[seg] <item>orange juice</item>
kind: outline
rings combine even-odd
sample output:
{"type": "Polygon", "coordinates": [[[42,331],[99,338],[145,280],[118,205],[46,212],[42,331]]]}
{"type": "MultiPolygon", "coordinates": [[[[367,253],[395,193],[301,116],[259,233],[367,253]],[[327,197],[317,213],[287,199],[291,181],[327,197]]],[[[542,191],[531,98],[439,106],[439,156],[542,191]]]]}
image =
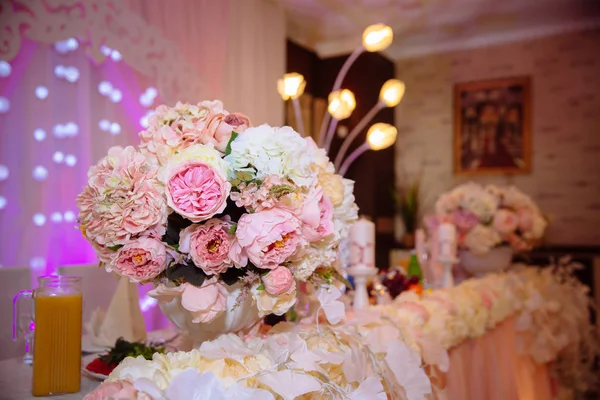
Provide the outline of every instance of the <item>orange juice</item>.
{"type": "Polygon", "coordinates": [[[81,370],[82,303],[82,294],[66,294],[50,295],[38,292],[35,297],[35,330],[33,356],[33,374],[32,393],[35,397],[61,393],[76,393],[80,391],[81,370]]]}

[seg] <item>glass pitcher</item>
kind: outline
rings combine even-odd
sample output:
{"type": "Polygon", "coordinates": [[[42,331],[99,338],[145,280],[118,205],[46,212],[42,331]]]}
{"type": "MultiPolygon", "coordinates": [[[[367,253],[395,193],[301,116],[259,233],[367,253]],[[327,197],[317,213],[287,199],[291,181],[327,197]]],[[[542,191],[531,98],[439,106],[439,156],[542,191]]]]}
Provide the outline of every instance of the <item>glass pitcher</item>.
{"type": "Polygon", "coordinates": [[[34,321],[33,370],[32,392],[33,396],[44,396],[65,393],[75,393],[80,392],[81,372],[82,301],[81,277],[66,275],[59,276],[46,276],[38,278],[38,288],[32,291],[28,290],[20,292],[15,299],[15,310],[13,322],[13,331],[16,331],[22,308],[19,303],[28,299],[34,303],[34,321]]]}

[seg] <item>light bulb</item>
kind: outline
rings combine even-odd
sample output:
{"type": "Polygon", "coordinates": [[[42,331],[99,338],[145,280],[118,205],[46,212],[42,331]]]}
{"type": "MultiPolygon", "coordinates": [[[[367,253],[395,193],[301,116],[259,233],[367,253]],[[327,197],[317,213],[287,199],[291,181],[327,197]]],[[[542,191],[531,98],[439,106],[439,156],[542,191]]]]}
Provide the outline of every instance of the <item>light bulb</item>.
{"type": "Polygon", "coordinates": [[[402,81],[395,79],[390,79],[384,83],[380,91],[379,99],[388,107],[394,107],[399,104],[403,97],[405,92],[405,85],[402,81]]]}
{"type": "Polygon", "coordinates": [[[47,135],[45,131],[46,130],[40,129],[39,128],[34,131],[34,137],[36,141],[43,141],[46,137],[47,135]]]}
{"type": "Polygon", "coordinates": [[[341,89],[333,92],[329,94],[328,101],[329,99],[328,111],[332,116],[338,120],[341,120],[349,117],[352,113],[356,106],[355,98],[353,92],[347,89],[341,89]]]}
{"type": "Polygon", "coordinates": [[[392,43],[393,39],[393,33],[392,29],[388,26],[384,24],[376,24],[368,26],[364,31],[363,34],[363,46],[367,51],[372,52],[377,52],[385,50],[392,43]]]}
{"type": "Polygon", "coordinates": [[[33,221],[36,226],[43,226],[45,223],[46,222],[46,218],[44,214],[40,213],[36,213],[33,217],[33,221]]]}
{"type": "Polygon", "coordinates": [[[397,129],[393,126],[389,124],[385,123],[376,123],[369,128],[367,135],[367,141],[369,145],[372,150],[381,150],[389,147],[396,141],[397,133],[397,129]]]}
{"type": "Polygon", "coordinates": [[[288,73],[278,80],[278,91],[280,95],[284,101],[290,99],[296,99],[302,95],[304,91],[306,84],[303,75],[296,73],[288,73]]]}
{"type": "Polygon", "coordinates": [[[0,62],[0,77],[8,77],[11,73],[12,68],[11,65],[7,62],[3,60],[1,61],[0,62]]]}

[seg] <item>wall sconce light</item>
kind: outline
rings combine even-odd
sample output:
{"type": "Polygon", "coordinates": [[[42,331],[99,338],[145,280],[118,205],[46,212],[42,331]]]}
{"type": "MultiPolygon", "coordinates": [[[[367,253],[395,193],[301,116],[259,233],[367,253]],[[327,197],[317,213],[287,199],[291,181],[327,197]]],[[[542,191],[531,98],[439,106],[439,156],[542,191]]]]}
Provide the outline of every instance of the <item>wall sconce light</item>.
{"type": "Polygon", "coordinates": [[[288,73],[278,80],[277,85],[277,90],[284,101],[291,99],[292,101],[295,117],[299,133],[303,136],[305,136],[305,132],[303,122],[300,104],[298,99],[304,92],[306,82],[302,74],[295,73],[288,73]]]}
{"type": "Polygon", "coordinates": [[[362,145],[357,148],[348,156],[339,169],[339,174],[343,176],[345,174],[352,163],[365,152],[369,150],[379,151],[389,147],[395,143],[397,135],[397,129],[392,125],[385,123],[376,123],[369,128],[367,135],[367,140],[362,145]]]}
{"type": "Polygon", "coordinates": [[[302,74],[294,73],[288,73],[278,80],[277,88],[280,95],[284,101],[291,99],[296,99],[300,97],[304,92],[306,82],[302,74]]]}
{"type": "Polygon", "coordinates": [[[389,47],[393,40],[393,33],[392,29],[388,26],[380,23],[368,26],[363,32],[363,47],[369,52],[377,52],[382,51],[389,47]]]}
{"type": "Polygon", "coordinates": [[[348,118],[352,113],[356,106],[356,101],[353,92],[347,89],[342,89],[330,93],[328,99],[329,103],[328,107],[328,111],[335,119],[340,120],[348,118]]]}
{"type": "Polygon", "coordinates": [[[404,95],[405,91],[405,85],[402,81],[395,79],[390,79],[384,83],[380,91],[379,100],[383,103],[388,107],[394,107],[400,103],[404,95]]]}

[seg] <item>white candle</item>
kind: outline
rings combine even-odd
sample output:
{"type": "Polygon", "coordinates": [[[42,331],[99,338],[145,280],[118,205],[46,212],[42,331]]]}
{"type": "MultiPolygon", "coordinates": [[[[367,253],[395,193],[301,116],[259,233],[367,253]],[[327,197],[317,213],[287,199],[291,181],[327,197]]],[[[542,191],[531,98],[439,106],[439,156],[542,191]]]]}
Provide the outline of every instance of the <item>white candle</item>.
{"type": "Polygon", "coordinates": [[[353,224],[350,230],[350,266],[356,266],[375,267],[375,224],[365,218],[361,218],[353,224]]]}
{"type": "Polygon", "coordinates": [[[456,258],[456,228],[453,224],[445,223],[439,226],[438,231],[438,238],[440,249],[439,256],[443,258],[456,258]]]}

